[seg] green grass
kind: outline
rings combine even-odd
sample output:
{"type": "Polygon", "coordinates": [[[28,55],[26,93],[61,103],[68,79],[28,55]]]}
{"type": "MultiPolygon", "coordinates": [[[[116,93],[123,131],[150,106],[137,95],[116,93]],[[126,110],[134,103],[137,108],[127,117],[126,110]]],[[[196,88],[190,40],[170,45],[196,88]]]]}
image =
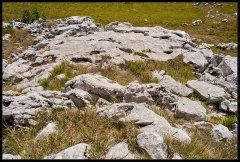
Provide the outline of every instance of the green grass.
{"type": "Polygon", "coordinates": [[[184,84],[189,80],[196,79],[193,74],[192,67],[189,65],[184,63],[183,60],[183,56],[181,55],[182,56],[177,56],[177,57],[171,60],[165,61],[148,61],[142,62],[144,61],[128,61],[126,64],[126,68],[130,71],[136,76],[137,76],[141,83],[157,83],[158,81],[158,79],[152,77],[151,72],[155,70],[165,70],[167,75],[169,75],[175,79],[176,80],[184,84]]]}
{"type": "Polygon", "coordinates": [[[148,57],[149,56],[142,52],[134,52],[134,55],[136,55],[144,57],[148,57]]]}
{"type": "Polygon", "coordinates": [[[98,116],[96,112],[95,108],[90,108],[84,111],[76,109],[59,109],[54,110],[49,113],[46,111],[40,112],[37,117],[38,124],[27,129],[22,128],[20,129],[12,129],[8,128],[3,131],[3,151],[7,153],[15,154],[19,154],[23,159],[41,159],[45,156],[57,153],[67,148],[82,142],[89,144],[91,148],[89,152],[90,159],[100,159],[102,155],[106,154],[107,150],[111,146],[119,142],[123,141],[129,144],[132,144],[128,148],[134,150],[134,153],[140,156],[139,158],[145,158],[147,157],[142,150],[135,145],[136,141],[136,137],[139,132],[138,128],[132,123],[125,123],[112,120],[114,119],[105,118],[98,116]],[[58,132],[51,135],[42,139],[35,141],[34,140],[38,132],[46,126],[49,121],[56,122],[57,124],[58,132]]]}
{"type": "Polygon", "coordinates": [[[132,49],[124,48],[118,48],[121,50],[127,53],[133,53],[133,50],[132,49]]]}
{"type": "Polygon", "coordinates": [[[205,129],[198,127],[199,128],[194,128],[190,130],[189,129],[191,139],[191,143],[187,145],[183,143],[181,143],[173,139],[166,139],[166,141],[169,147],[169,152],[175,153],[173,152],[175,152],[179,153],[182,158],[185,159],[237,159],[237,138],[234,137],[229,143],[226,141],[222,141],[220,142],[216,141],[211,133],[211,128],[205,128],[205,129]]]}

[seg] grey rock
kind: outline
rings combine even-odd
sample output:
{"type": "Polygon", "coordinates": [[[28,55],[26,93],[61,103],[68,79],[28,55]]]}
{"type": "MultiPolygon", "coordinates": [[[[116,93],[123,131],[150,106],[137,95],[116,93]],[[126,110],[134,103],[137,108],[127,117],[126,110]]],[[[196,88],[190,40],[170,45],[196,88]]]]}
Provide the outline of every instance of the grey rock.
{"type": "Polygon", "coordinates": [[[44,157],[44,159],[88,159],[88,156],[87,158],[86,153],[90,146],[88,144],[84,143],[80,143],[80,144],[75,145],[64,150],[56,154],[44,157]]]}
{"type": "Polygon", "coordinates": [[[163,137],[158,134],[150,132],[146,132],[139,134],[137,137],[137,142],[140,147],[146,150],[149,155],[152,159],[167,159],[168,154],[167,149],[168,148],[166,144],[164,142],[163,137]]]}
{"type": "Polygon", "coordinates": [[[65,89],[69,88],[67,87],[74,88],[82,89],[84,90],[97,95],[109,101],[112,101],[118,98],[122,98],[124,93],[125,87],[122,86],[118,84],[118,83],[111,80],[98,74],[88,73],[90,74],[85,74],[74,77],[74,78],[66,83],[65,84],[65,89]]]}
{"type": "Polygon", "coordinates": [[[57,132],[57,128],[56,123],[48,123],[48,125],[43,129],[39,132],[35,139],[35,140],[39,140],[45,137],[49,136],[49,135],[57,132]]]}
{"type": "Polygon", "coordinates": [[[121,142],[111,147],[106,154],[105,159],[135,159],[133,154],[128,150],[128,146],[125,142],[121,142]]]}
{"type": "Polygon", "coordinates": [[[219,43],[217,46],[217,48],[219,48],[223,50],[227,49],[226,50],[236,49],[237,48],[237,44],[232,42],[228,43],[219,43]]]}
{"type": "Polygon", "coordinates": [[[132,121],[139,125],[144,126],[146,126],[141,128],[141,132],[147,131],[151,132],[150,131],[154,132],[158,131],[157,133],[161,135],[162,136],[168,136],[168,137],[172,136],[178,140],[182,142],[190,143],[191,140],[187,133],[183,130],[177,129],[179,128],[172,127],[166,119],[158,115],[148,108],[148,105],[144,103],[115,103],[117,104],[108,105],[98,108],[97,111],[98,115],[105,117],[121,120],[119,121],[132,121]]]}
{"type": "Polygon", "coordinates": [[[3,41],[10,41],[11,35],[9,34],[5,34],[2,38],[3,41]]]}
{"type": "Polygon", "coordinates": [[[18,155],[6,154],[2,154],[2,159],[20,159],[22,158],[18,155]]]}
{"type": "Polygon", "coordinates": [[[222,59],[222,61],[217,67],[221,69],[224,76],[225,76],[229,75],[233,73],[237,73],[237,57],[233,57],[228,55],[226,56],[222,59]]]}
{"type": "Polygon", "coordinates": [[[231,101],[224,99],[226,100],[222,101],[219,107],[219,109],[233,113],[235,113],[236,115],[238,107],[237,106],[237,102],[229,102],[231,101]]]}
{"type": "Polygon", "coordinates": [[[219,124],[215,126],[214,126],[212,130],[212,133],[214,137],[216,140],[231,139],[233,136],[231,132],[230,132],[228,128],[220,124],[219,124]]]}
{"type": "Polygon", "coordinates": [[[62,96],[69,98],[74,102],[75,106],[79,108],[91,106],[90,105],[92,101],[92,96],[86,91],[79,89],[73,89],[69,91],[65,94],[62,96]]]}
{"type": "Polygon", "coordinates": [[[202,24],[202,20],[198,19],[199,20],[195,20],[192,22],[193,26],[200,26],[202,24]]]}
{"type": "Polygon", "coordinates": [[[175,116],[178,117],[182,117],[188,120],[192,120],[201,121],[206,119],[206,109],[202,106],[200,101],[193,101],[188,98],[184,97],[182,97],[178,99],[177,108],[176,106],[175,116]]]}
{"type": "Polygon", "coordinates": [[[189,88],[184,85],[183,85],[179,82],[175,81],[172,77],[168,75],[164,75],[162,79],[161,79],[159,84],[163,87],[164,87],[172,92],[177,94],[181,96],[187,96],[191,94],[192,92],[193,94],[193,90],[189,88]]]}
{"type": "Polygon", "coordinates": [[[225,90],[222,88],[215,85],[210,84],[202,81],[195,80],[191,80],[187,82],[187,86],[188,86],[194,90],[197,93],[209,102],[219,103],[219,102],[223,101],[223,99],[227,97],[225,90]]]}
{"type": "Polygon", "coordinates": [[[43,41],[39,43],[34,46],[35,50],[39,50],[45,47],[49,44],[49,42],[45,42],[43,41]]]}
{"type": "Polygon", "coordinates": [[[193,66],[197,68],[201,71],[203,71],[207,65],[208,63],[207,59],[204,56],[200,51],[196,51],[198,52],[187,52],[183,54],[184,58],[184,60],[183,58],[184,63],[189,63],[193,64],[193,66]]]}
{"type": "Polygon", "coordinates": [[[173,157],[171,158],[174,159],[182,159],[182,158],[178,153],[174,153],[173,157]]]}

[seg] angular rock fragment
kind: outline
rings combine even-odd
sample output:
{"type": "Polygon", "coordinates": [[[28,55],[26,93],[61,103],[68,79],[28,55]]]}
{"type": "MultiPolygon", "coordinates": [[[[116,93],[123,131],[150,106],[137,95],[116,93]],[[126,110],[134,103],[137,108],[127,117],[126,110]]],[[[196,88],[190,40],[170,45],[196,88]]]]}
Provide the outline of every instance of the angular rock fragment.
{"type": "Polygon", "coordinates": [[[128,146],[125,142],[121,142],[115,145],[110,148],[105,156],[105,159],[135,159],[133,154],[128,150],[128,146]]]}

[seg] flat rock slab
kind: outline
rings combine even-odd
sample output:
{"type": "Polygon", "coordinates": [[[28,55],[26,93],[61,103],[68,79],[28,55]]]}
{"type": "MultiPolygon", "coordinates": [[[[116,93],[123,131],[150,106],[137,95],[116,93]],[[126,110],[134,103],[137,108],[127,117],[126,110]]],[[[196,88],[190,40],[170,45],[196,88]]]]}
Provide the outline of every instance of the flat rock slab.
{"type": "Polygon", "coordinates": [[[52,155],[44,157],[44,159],[88,159],[88,157],[86,155],[87,150],[89,147],[89,145],[85,143],[82,143],[75,145],[64,150],[54,155],[52,155]]]}
{"type": "Polygon", "coordinates": [[[66,83],[65,84],[65,89],[74,89],[76,88],[84,90],[88,92],[99,96],[109,101],[109,100],[112,101],[117,99],[118,98],[122,98],[125,90],[125,87],[120,85],[120,84],[98,74],[89,73],[87,74],[83,74],[75,77],[71,80],[66,83]]]}
{"type": "Polygon", "coordinates": [[[188,120],[192,120],[201,121],[206,119],[206,109],[202,106],[200,101],[192,101],[191,99],[184,97],[180,97],[178,100],[177,107],[176,105],[175,115],[176,117],[180,117],[184,118],[188,120]]]}
{"type": "Polygon", "coordinates": [[[227,97],[227,95],[224,89],[215,85],[207,83],[203,81],[193,80],[191,80],[187,82],[187,86],[189,86],[191,88],[202,97],[209,102],[217,103],[223,101],[223,99],[227,97]]]}
{"type": "Polygon", "coordinates": [[[167,89],[171,90],[169,91],[175,93],[182,96],[187,96],[191,94],[192,92],[193,94],[193,90],[187,87],[179,82],[175,81],[172,77],[168,75],[164,75],[162,79],[161,79],[159,84],[167,89]]]}

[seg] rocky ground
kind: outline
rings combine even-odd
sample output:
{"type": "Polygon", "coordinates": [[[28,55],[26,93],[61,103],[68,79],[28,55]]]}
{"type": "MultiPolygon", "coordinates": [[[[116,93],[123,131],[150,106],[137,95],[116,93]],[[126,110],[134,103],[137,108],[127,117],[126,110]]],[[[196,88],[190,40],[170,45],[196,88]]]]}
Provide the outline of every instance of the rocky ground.
{"type": "MultiPolygon", "coordinates": [[[[105,26],[97,23],[90,17],[71,16],[66,18],[54,20],[53,26],[49,26],[46,21],[40,19],[30,24],[24,24],[19,20],[15,20],[10,23],[3,23],[3,28],[13,28],[26,29],[35,37],[34,44],[22,52],[11,53],[8,59],[3,59],[3,85],[13,86],[20,91],[3,91],[2,113],[2,122],[7,128],[26,129],[34,127],[37,122],[37,115],[43,111],[50,111],[60,109],[70,110],[77,109],[82,112],[94,108],[100,118],[108,118],[115,121],[126,122],[131,122],[138,127],[139,131],[136,137],[136,147],[143,149],[150,159],[185,159],[184,155],[179,152],[169,152],[170,144],[166,141],[171,139],[187,145],[191,144],[192,140],[188,130],[193,127],[210,128],[210,136],[221,143],[225,140],[230,141],[237,136],[237,120],[233,121],[229,127],[207,119],[212,117],[221,119],[228,115],[236,116],[237,112],[237,58],[227,55],[215,54],[208,45],[197,45],[186,32],[178,30],[169,30],[159,26],[153,27],[135,27],[125,22],[113,22],[105,26]],[[163,70],[155,70],[151,75],[159,80],[154,83],[142,83],[136,80],[126,85],[122,85],[102,75],[96,71],[73,76],[69,79],[65,79],[64,84],[60,90],[47,90],[40,81],[50,78],[55,67],[59,67],[64,60],[73,66],[84,66],[90,68],[99,67],[103,69],[109,66],[123,70],[128,61],[168,61],[181,56],[183,63],[192,66],[195,79],[189,80],[184,84],[176,80],[163,70]],[[170,113],[176,119],[175,123],[169,122],[167,118],[153,110],[152,105],[170,113]],[[184,119],[184,124],[178,123],[178,119],[184,119]]],[[[70,147],[66,147],[52,154],[46,154],[41,158],[48,159],[86,159],[90,158],[87,152],[94,146],[86,142],[76,143],[70,147]]],[[[129,142],[119,141],[110,145],[100,157],[107,159],[137,159],[140,157],[129,149],[129,142]]],[[[43,129],[39,131],[32,141],[44,139],[57,133],[60,125],[54,121],[48,121],[43,129]]],[[[20,154],[25,156],[21,158],[30,158],[22,152],[10,152],[3,149],[3,159],[20,159],[20,154]]],[[[67,77],[63,73],[56,76],[60,80],[55,80],[54,84],[67,77]]],[[[11,39],[11,35],[4,35],[3,40],[11,39]]],[[[219,47],[225,48],[224,44],[219,47]]]]}

